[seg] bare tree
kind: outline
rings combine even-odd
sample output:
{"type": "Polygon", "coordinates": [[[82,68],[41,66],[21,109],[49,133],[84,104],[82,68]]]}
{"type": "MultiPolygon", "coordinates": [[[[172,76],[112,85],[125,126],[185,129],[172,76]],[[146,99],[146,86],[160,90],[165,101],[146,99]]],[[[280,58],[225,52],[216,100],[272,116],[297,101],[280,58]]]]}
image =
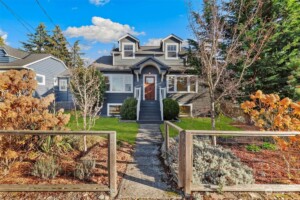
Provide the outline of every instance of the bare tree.
{"type": "MultiPolygon", "coordinates": [[[[103,81],[103,77],[99,71],[93,67],[86,68],[81,66],[81,67],[72,68],[70,71],[71,77],[70,83],[70,87],[74,97],[75,104],[79,107],[81,114],[83,118],[83,130],[89,130],[95,125],[95,121],[97,118],[102,108],[103,102],[103,87],[104,89],[103,81]]],[[[82,139],[84,140],[84,151],[87,151],[86,136],[82,139]]]]}
{"type": "MultiPolygon", "coordinates": [[[[215,121],[216,105],[225,97],[232,97],[239,93],[243,78],[247,70],[258,58],[265,44],[272,33],[272,29],[269,18],[268,21],[261,17],[263,4],[263,0],[252,1],[240,0],[238,4],[234,1],[225,2],[214,0],[205,2],[205,10],[200,13],[191,11],[190,20],[190,26],[198,45],[193,55],[201,62],[200,78],[204,81],[208,88],[210,103],[211,123],[213,131],[216,127],[215,121]],[[233,14],[233,10],[237,21],[233,24],[228,22],[233,14]],[[232,70],[232,66],[239,66],[238,70],[232,70]],[[256,29],[250,37],[249,31],[256,29]],[[245,19],[246,9],[248,14],[245,19]],[[251,12],[248,11],[251,6],[251,12]],[[257,19],[260,19],[259,25],[257,19]]],[[[216,144],[216,138],[212,141],[216,144]]],[[[192,11],[191,2],[190,7],[192,11]]]]}

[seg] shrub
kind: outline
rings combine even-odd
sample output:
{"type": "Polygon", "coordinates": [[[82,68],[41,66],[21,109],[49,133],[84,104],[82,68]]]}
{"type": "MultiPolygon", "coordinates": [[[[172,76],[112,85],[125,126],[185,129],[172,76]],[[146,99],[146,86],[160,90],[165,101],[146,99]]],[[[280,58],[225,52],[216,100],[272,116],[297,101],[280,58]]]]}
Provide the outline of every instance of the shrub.
{"type": "Polygon", "coordinates": [[[261,147],[258,146],[254,144],[250,144],[252,145],[247,145],[246,147],[247,151],[256,152],[260,152],[261,151],[261,147]]]}
{"type": "Polygon", "coordinates": [[[271,150],[276,150],[277,149],[276,145],[268,142],[264,142],[262,145],[262,149],[271,150]]]}
{"type": "Polygon", "coordinates": [[[95,167],[95,161],[93,160],[82,160],[81,162],[76,165],[76,168],[74,173],[75,177],[79,179],[80,180],[89,180],[92,174],[92,171],[95,167]]]}
{"type": "Polygon", "coordinates": [[[121,107],[121,118],[125,120],[136,120],[136,117],[137,101],[136,99],[132,97],[133,98],[127,98],[123,103],[121,107]]]}
{"type": "Polygon", "coordinates": [[[179,111],[179,106],[178,102],[170,98],[167,98],[163,100],[163,107],[164,117],[166,120],[170,120],[175,119],[178,117],[179,111]]]}
{"type": "Polygon", "coordinates": [[[33,167],[33,169],[31,173],[34,176],[39,177],[43,179],[52,179],[56,177],[59,173],[61,169],[55,158],[51,157],[47,157],[36,161],[33,167]]]}
{"type": "MultiPolygon", "coordinates": [[[[194,137],[193,143],[194,143],[193,165],[193,169],[189,169],[193,171],[193,180],[192,180],[194,184],[207,184],[222,185],[250,184],[254,183],[253,173],[251,169],[240,161],[231,151],[220,146],[211,146],[209,138],[199,137],[194,137]]],[[[170,167],[170,170],[173,175],[173,178],[177,179],[176,178],[178,174],[178,137],[170,139],[170,148],[168,154],[164,150],[164,146],[162,149],[162,155],[166,160],[167,165],[170,167]]]]}

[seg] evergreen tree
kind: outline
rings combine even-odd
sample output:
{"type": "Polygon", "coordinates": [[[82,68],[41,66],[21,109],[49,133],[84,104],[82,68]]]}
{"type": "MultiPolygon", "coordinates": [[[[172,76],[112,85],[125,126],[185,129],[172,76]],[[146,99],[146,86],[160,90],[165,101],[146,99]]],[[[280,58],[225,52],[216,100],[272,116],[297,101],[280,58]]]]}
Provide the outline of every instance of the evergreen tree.
{"type": "Polygon", "coordinates": [[[25,50],[32,53],[51,53],[50,37],[46,29],[46,26],[42,23],[40,23],[36,29],[36,32],[33,34],[28,34],[29,39],[28,40],[27,42],[21,42],[25,50]]]}
{"type": "Polygon", "coordinates": [[[70,55],[71,53],[70,67],[76,67],[83,66],[84,64],[84,63],[81,57],[82,53],[80,53],[80,51],[79,40],[77,40],[73,45],[71,49],[70,55]]]}
{"type": "Polygon", "coordinates": [[[68,50],[67,45],[67,41],[61,30],[59,26],[55,26],[54,31],[53,29],[53,34],[50,41],[50,53],[54,56],[58,58],[63,61],[68,67],[70,63],[70,53],[68,50]]]}
{"type": "MultiPolygon", "coordinates": [[[[248,70],[245,79],[249,81],[252,81],[251,84],[247,84],[244,90],[247,95],[261,89],[265,93],[276,93],[283,97],[297,98],[296,90],[296,86],[299,85],[300,65],[300,14],[300,3],[296,0],[266,0],[262,16],[267,19],[272,18],[276,18],[276,23],[274,27],[274,34],[268,41],[261,55],[259,60],[254,63],[248,70]]],[[[255,33],[255,28],[247,34],[251,35],[255,33]]],[[[237,13],[234,14],[232,18],[234,24],[234,20],[237,13]]],[[[245,19],[247,16],[247,12],[243,13],[245,19]]],[[[240,0],[236,0],[237,4],[241,2],[240,0]]],[[[258,27],[260,19],[257,19],[258,27]]],[[[250,8],[248,12],[252,12],[250,8]]],[[[239,22],[243,25],[243,21],[239,22]]],[[[241,42],[243,42],[243,38],[241,38],[241,42]]]]}

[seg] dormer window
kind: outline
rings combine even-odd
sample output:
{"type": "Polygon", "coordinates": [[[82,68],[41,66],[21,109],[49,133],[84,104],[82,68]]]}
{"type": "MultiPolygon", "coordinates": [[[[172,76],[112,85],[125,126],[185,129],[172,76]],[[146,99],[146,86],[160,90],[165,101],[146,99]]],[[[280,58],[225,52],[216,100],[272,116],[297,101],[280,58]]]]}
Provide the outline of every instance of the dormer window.
{"type": "Polygon", "coordinates": [[[134,59],[135,57],[135,44],[133,43],[123,43],[122,54],[122,58],[125,59],[134,59]]]}
{"type": "Polygon", "coordinates": [[[166,44],[166,59],[178,59],[178,44],[166,44]]]}

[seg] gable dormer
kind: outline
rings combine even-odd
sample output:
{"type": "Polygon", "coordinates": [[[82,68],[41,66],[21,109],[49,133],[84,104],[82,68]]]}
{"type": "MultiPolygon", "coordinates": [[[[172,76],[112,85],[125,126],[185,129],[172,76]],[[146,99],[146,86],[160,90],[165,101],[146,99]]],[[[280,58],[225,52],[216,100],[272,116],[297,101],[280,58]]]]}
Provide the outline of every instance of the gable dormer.
{"type": "Polygon", "coordinates": [[[161,41],[161,48],[162,50],[165,54],[165,59],[168,60],[177,60],[179,57],[179,53],[181,50],[183,40],[179,37],[173,34],[172,34],[168,36],[161,41]]]}
{"type": "Polygon", "coordinates": [[[118,40],[119,46],[119,52],[121,52],[122,59],[135,59],[135,53],[139,50],[140,46],[140,41],[135,37],[130,34],[126,34],[126,35],[122,37],[118,40]]]}
{"type": "Polygon", "coordinates": [[[27,56],[28,54],[28,53],[11,47],[6,45],[2,45],[1,47],[0,45],[0,63],[9,63],[19,59],[21,59],[27,56]]]}

